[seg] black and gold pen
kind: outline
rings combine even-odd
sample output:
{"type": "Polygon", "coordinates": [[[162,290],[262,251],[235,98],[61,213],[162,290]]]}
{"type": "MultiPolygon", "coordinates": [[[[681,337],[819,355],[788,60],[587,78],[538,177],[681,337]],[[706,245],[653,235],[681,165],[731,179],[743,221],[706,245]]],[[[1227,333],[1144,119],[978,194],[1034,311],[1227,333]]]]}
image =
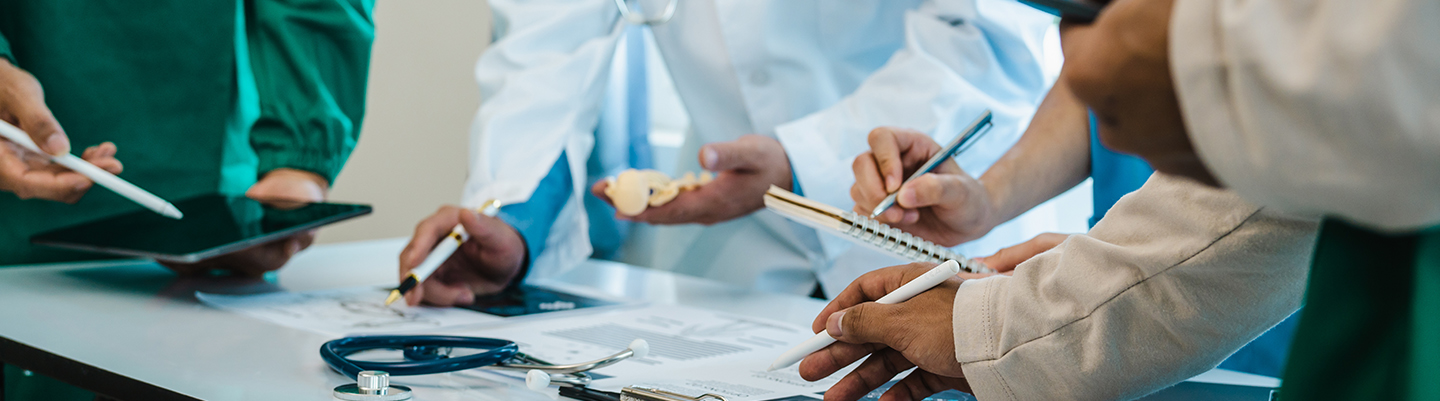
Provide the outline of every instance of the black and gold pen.
{"type": "MultiPolygon", "coordinates": [[[[392,290],[384,304],[388,306],[419,285],[439,268],[470,236],[463,226],[458,224],[448,236],[448,240],[442,240],[430,253],[423,262],[409,272],[396,289],[392,290]]],[[[497,200],[489,200],[476,211],[487,216],[492,217],[496,215],[502,204],[497,200]]]]}

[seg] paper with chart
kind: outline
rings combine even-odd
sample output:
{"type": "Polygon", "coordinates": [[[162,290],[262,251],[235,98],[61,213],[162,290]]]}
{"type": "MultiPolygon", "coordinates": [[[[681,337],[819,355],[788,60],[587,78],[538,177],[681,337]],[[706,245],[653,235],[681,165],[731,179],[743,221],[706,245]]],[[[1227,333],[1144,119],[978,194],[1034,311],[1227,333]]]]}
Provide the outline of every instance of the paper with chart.
{"type": "Polygon", "coordinates": [[[464,325],[500,322],[503,318],[458,308],[407,307],[400,303],[387,307],[383,303],[390,289],[375,287],[352,288],[294,293],[290,292],[250,295],[227,295],[196,293],[196,297],[205,304],[290,327],[338,337],[355,334],[399,333],[436,330],[464,325]]]}
{"type": "Polygon", "coordinates": [[[675,305],[665,305],[613,311],[586,316],[572,316],[562,319],[532,321],[519,324],[462,331],[458,334],[511,339],[519,343],[521,351],[551,363],[566,364],[598,359],[622,350],[634,339],[641,338],[648,342],[651,351],[646,358],[632,359],[595,371],[597,380],[591,387],[615,391],[627,385],[646,384],[687,394],[699,389],[726,396],[729,401],[766,400],[800,394],[811,394],[828,388],[835,380],[810,383],[800,378],[795,367],[775,372],[764,372],[769,364],[784,351],[813,335],[810,330],[793,324],[675,305]]]}

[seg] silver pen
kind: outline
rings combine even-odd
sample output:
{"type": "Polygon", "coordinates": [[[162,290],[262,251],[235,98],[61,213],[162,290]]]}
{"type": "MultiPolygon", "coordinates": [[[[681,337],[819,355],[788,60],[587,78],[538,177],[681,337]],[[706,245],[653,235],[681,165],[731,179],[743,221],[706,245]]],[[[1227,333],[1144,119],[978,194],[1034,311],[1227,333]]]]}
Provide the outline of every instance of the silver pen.
{"type": "MultiPolygon", "coordinates": [[[[930,159],[902,183],[901,187],[918,177],[931,171],[944,161],[963,152],[974,144],[976,140],[989,130],[992,126],[992,112],[987,109],[964,131],[958,135],[938,153],[930,159]]],[[[872,220],[895,204],[899,190],[891,193],[878,204],[869,216],[872,220]]]]}

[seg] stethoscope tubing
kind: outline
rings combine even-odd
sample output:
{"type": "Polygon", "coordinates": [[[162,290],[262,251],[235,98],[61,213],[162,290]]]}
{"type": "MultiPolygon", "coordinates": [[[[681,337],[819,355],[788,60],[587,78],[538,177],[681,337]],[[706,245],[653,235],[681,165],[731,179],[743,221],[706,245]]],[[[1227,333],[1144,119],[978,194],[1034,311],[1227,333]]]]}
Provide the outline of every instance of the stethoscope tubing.
{"type": "Polygon", "coordinates": [[[401,335],[397,336],[369,336],[347,337],[327,342],[320,347],[321,358],[333,369],[354,380],[361,371],[375,370],[388,372],[392,376],[408,376],[444,373],[496,365],[504,362],[519,352],[518,345],[512,341],[492,338],[427,335],[401,335]],[[353,360],[347,357],[358,352],[381,349],[400,350],[406,354],[407,360],[386,362],[353,360]],[[426,359],[412,359],[414,355],[424,354],[438,348],[482,349],[487,351],[458,357],[441,357],[426,359]]]}

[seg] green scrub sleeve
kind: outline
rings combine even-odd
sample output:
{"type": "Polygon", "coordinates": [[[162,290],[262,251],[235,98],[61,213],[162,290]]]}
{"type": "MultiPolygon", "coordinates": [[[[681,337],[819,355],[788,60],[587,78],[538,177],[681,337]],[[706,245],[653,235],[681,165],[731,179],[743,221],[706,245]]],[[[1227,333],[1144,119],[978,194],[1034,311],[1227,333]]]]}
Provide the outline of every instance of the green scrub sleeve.
{"type": "Polygon", "coordinates": [[[250,142],[258,157],[260,175],[279,168],[289,168],[317,173],[332,184],[357,142],[363,116],[371,47],[374,37],[373,0],[252,0],[247,10],[247,35],[252,69],[259,97],[260,115],[251,130],[250,142]]]}
{"type": "Polygon", "coordinates": [[[18,65],[15,60],[13,54],[10,44],[3,32],[0,32],[0,56],[6,59],[13,65],[18,65]]]}

